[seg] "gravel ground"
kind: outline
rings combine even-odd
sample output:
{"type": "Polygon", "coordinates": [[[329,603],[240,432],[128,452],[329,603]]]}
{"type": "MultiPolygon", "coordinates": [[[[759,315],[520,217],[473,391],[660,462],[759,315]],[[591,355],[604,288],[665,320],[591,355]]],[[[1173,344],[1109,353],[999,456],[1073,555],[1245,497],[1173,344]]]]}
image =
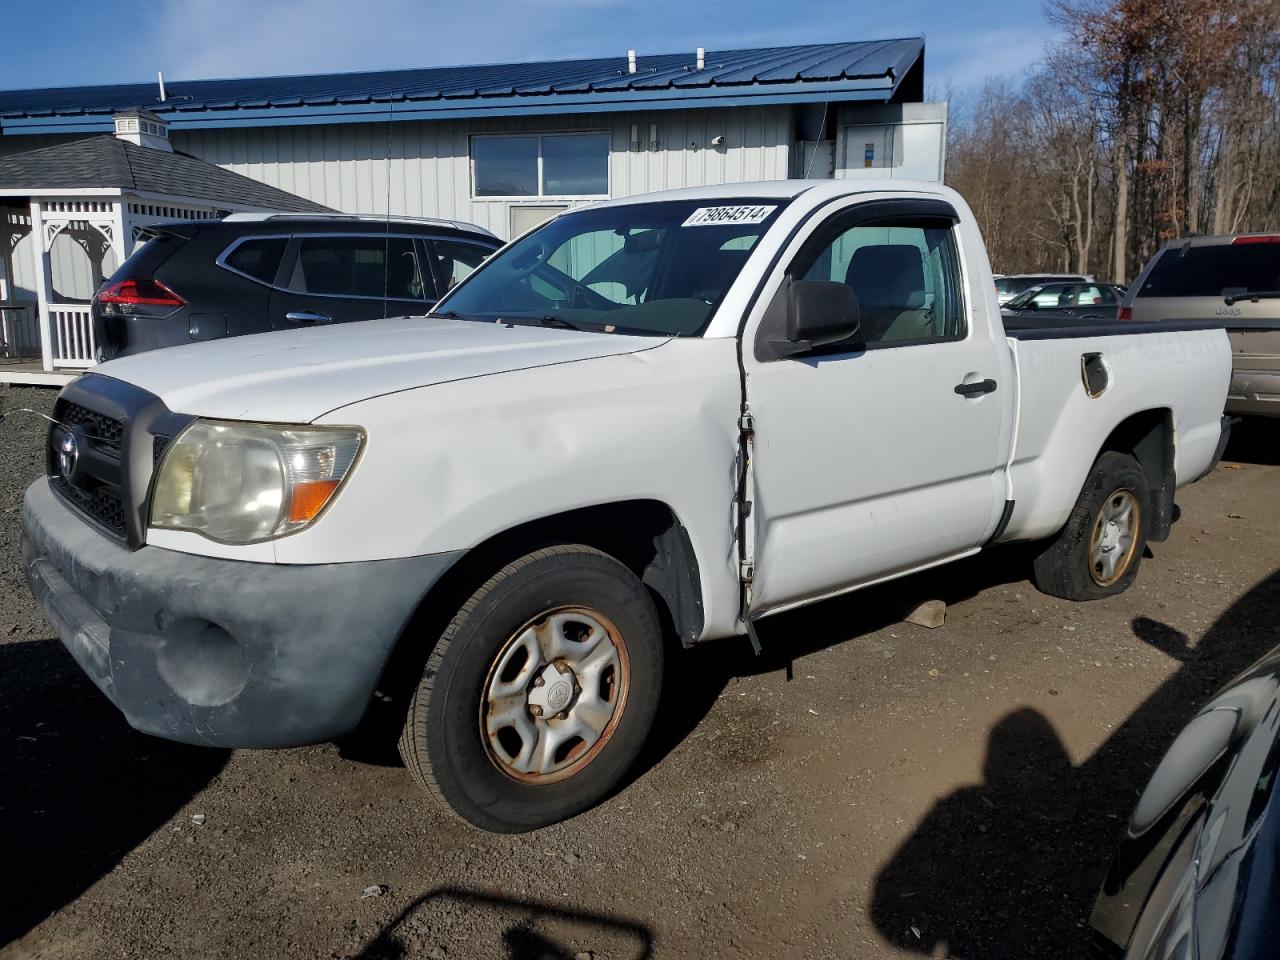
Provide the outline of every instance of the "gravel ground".
{"type": "MultiPolygon", "coordinates": [[[[376,742],[233,754],[171,744],[134,733],[78,671],[35,609],[20,578],[19,525],[21,491],[41,470],[42,421],[18,414],[0,424],[0,899],[0,957],[640,958],[645,957],[1084,957],[1088,912],[1127,812],[1163,748],[1213,688],[1280,641],[1280,461],[1275,428],[1250,424],[1215,474],[1179,495],[1183,514],[1169,543],[1154,545],[1133,590],[1112,600],[1079,606],[1041,596],[1026,583],[1024,558],[1015,552],[995,553],[765,623],[766,656],[754,659],[743,642],[715,645],[678,658],[652,753],[618,797],[568,823],[523,837],[486,836],[436,814],[376,742]],[[946,626],[932,631],[899,622],[903,611],[929,597],[948,601],[946,626]]],[[[3,407],[50,408],[52,392],[0,388],[3,407]]]]}

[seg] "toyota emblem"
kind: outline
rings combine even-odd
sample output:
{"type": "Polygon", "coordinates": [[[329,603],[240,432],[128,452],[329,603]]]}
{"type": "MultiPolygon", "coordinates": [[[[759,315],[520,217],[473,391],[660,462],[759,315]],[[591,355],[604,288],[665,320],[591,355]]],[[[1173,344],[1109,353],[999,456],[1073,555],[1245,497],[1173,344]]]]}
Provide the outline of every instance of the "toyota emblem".
{"type": "Polygon", "coordinates": [[[58,449],[58,462],[59,472],[64,480],[71,482],[78,466],[79,452],[78,441],[73,433],[67,432],[63,436],[58,449]]]}

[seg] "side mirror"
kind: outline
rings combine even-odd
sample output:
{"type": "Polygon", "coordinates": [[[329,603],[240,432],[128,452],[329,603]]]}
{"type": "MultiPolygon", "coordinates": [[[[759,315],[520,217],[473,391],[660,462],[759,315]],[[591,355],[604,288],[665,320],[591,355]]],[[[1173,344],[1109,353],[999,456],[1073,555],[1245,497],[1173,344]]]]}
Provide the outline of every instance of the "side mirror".
{"type": "Polygon", "coordinates": [[[856,295],[847,284],[827,281],[799,281],[790,283],[786,326],[787,339],[799,353],[854,338],[860,330],[860,308],[856,295]]]}
{"type": "Polygon", "coordinates": [[[1025,304],[1021,309],[1028,310],[1038,310],[1040,307],[1039,303],[1036,300],[1032,299],[1025,304]]]}

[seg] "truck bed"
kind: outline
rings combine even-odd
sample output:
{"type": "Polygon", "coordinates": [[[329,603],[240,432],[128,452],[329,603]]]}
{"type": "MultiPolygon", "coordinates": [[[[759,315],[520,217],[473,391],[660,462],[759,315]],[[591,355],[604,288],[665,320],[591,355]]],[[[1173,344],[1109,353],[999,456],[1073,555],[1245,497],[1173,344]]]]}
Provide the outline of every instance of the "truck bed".
{"type": "Polygon", "coordinates": [[[1015,506],[1000,540],[1024,540],[1049,536],[1062,527],[1092,464],[1081,452],[1103,450],[1114,427],[1137,417],[1169,417],[1172,425],[1175,485],[1180,486],[1198,479],[1211,464],[1220,439],[1223,398],[1231,373],[1231,350],[1222,322],[1182,321],[1164,323],[1096,322],[1034,326],[1008,324],[1007,341],[1017,372],[1014,444],[1008,472],[1009,496],[1015,506]],[[1084,369],[1087,357],[1096,374],[1100,365],[1105,388],[1093,396],[1086,387],[1084,369]],[[1169,406],[1152,409],[1151,397],[1170,397],[1169,406]]]}

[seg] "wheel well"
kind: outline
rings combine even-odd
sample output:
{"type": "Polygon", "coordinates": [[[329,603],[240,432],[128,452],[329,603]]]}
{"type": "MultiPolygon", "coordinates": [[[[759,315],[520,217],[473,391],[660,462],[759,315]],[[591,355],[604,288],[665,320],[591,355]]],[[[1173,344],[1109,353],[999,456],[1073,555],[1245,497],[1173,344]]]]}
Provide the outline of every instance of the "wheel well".
{"type": "Polygon", "coordinates": [[[1146,475],[1152,494],[1153,517],[1148,537],[1150,541],[1161,542],[1168,538],[1174,518],[1174,493],[1176,486],[1172,413],[1167,409],[1155,409],[1134,414],[1119,424],[1106,439],[1099,453],[1112,451],[1133,455],[1146,475]]]}
{"type": "Polygon", "coordinates": [[[495,535],[467,551],[428,591],[404,629],[384,670],[380,688],[391,694],[400,683],[416,684],[433,643],[470,595],[506,564],[534,550],[559,544],[580,543],[608,553],[632,570],[649,589],[666,630],[687,646],[701,634],[704,622],[700,574],[688,532],[668,506],[658,501],[636,500],[585,507],[526,522],[495,535]]]}

